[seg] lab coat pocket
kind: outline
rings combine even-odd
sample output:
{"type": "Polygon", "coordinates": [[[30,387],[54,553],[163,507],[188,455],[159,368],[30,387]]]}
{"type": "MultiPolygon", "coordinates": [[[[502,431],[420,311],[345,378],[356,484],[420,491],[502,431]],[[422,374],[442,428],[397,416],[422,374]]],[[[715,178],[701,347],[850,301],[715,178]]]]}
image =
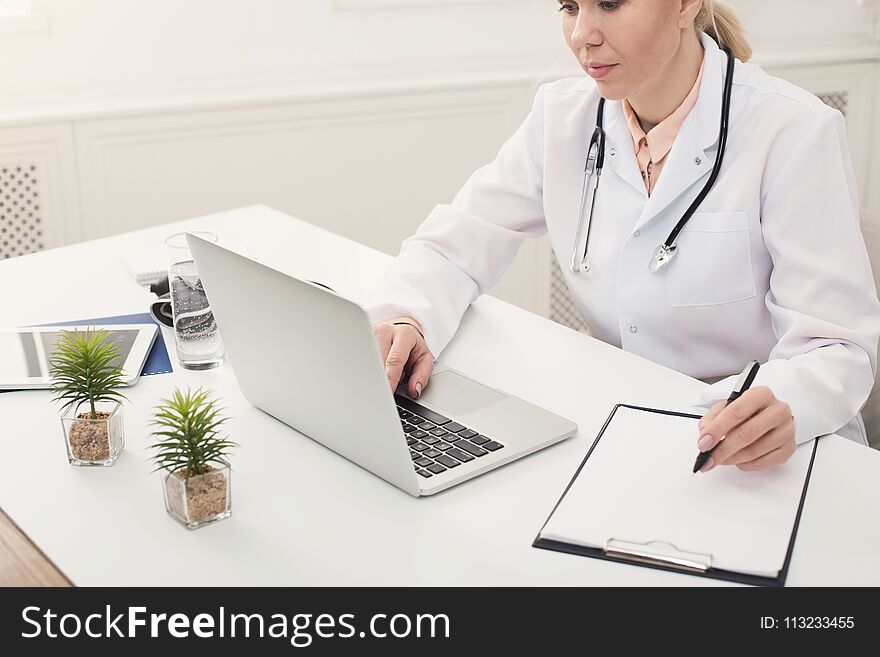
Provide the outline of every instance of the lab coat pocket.
{"type": "Polygon", "coordinates": [[[678,252],[673,262],[669,264],[667,283],[669,304],[674,307],[723,304],[747,299],[757,295],[751,261],[748,216],[746,212],[728,213],[695,213],[678,236],[678,252]]]}

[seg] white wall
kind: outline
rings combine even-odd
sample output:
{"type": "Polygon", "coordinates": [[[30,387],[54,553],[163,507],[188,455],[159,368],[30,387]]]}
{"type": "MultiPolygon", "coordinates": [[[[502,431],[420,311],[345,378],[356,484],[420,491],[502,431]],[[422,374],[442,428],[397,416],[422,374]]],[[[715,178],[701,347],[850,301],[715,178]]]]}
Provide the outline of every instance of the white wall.
{"type": "MultiPolygon", "coordinates": [[[[461,79],[479,75],[533,77],[579,71],[562,42],[556,0],[31,0],[36,12],[49,16],[47,29],[20,33],[0,33],[0,110],[44,108],[48,104],[90,100],[104,102],[174,96],[184,97],[278,86],[301,90],[347,89],[377,84],[394,84],[406,79],[461,79]]],[[[807,0],[730,0],[748,27],[761,59],[778,62],[808,44],[818,57],[852,48],[858,38],[867,39],[877,0],[807,0]]]]}
{"type": "MultiPolygon", "coordinates": [[[[563,44],[555,0],[31,0],[33,17],[0,20],[0,161],[39,163],[49,219],[47,247],[261,201],[391,253],[437,202],[447,202],[473,169],[489,160],[526,113],[537,83],[582,72],[563,44]]],[[[816,91],[851,90],[851,140],[866,206],[880,207],[880,138],[877,92],[880,81],[880,44],[876,41],[879,0],[730,0],[749,30],[758,61],[772,71],[816,91]]],[[[529,243],[494,292],[533,310],[546,313],[549,282],[545,243],[529,243]]]]}
{"type": "Polygon", "coordinates": [[[4,66],[0,108],[23,107],[55,100],[65,103],[78,99],[141,97],[174,94],[187,95],[238,88],[284,85],[319,89],[360,87],[397,81],[409,76],[473,75],[485,71],[528,69],[533,72],[551,63],[561,51],[552,0],[432,0],[428,2],[410,1],[413,7],[385,7],[381,0],[48,0],[36,3],[51,17],[51,28],[45,32],[0,38],[0,61],[15,62],[15,66],[4,66]]]}

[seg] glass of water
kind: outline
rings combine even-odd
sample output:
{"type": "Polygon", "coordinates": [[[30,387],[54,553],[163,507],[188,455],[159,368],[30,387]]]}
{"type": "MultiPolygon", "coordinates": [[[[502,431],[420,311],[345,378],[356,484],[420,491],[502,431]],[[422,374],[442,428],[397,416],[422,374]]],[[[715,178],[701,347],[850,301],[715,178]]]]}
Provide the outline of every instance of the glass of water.
{"type": "MultiPolygon", "coordinates": [[[[204,370],[214,368],[222,364],[225,357],[217,325],[210,307],[186,239],[187,231],[170,236],[165,240],[169,261],[169,281],[175,338],[178,360],[183,368],[193,370],[204,370]]],[[[217,236],[207,231],[189,231],[189,233],[213,242],[217,242],[217,236]]]]}

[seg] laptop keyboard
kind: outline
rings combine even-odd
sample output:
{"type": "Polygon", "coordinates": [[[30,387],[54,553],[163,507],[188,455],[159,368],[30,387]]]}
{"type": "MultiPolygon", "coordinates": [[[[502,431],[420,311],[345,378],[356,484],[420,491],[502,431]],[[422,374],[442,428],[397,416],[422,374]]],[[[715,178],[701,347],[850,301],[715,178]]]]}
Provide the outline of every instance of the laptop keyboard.
{"type": "Polygon", "coordinates": [[[451,420],[401,395],[394,395],[398,412],[416,472],[422,477],[427,478],[444,472],[503,448],[503,444],[451,420]]]}

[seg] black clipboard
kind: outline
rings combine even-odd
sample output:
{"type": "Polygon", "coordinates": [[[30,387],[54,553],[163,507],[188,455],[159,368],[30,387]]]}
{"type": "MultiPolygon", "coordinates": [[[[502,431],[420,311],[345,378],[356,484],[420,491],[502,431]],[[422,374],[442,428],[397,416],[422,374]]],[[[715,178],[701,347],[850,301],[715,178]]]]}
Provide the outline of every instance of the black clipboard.
{"type": "Polygon", "coordinates": [[[815,439],[795,520],[782,569],[776,578],[750,575],[721,569],[703,568],[695,561],[688,563],[673,563],[664,557],[650,554],[649,544],[645,544],[645,552],[628,551],[620,547],[611,549],[605,548],[593,548],[549,539],[541,538],[540,534],[585,466],[590,456],[620,407],[654,413],[697,419],[703,416],[625,404],[616,404],[596,438],[534,540],[533,547],[634,565],[757,586],[779,587],[784,586],[808,488],[819,439],[815,439]]]}

